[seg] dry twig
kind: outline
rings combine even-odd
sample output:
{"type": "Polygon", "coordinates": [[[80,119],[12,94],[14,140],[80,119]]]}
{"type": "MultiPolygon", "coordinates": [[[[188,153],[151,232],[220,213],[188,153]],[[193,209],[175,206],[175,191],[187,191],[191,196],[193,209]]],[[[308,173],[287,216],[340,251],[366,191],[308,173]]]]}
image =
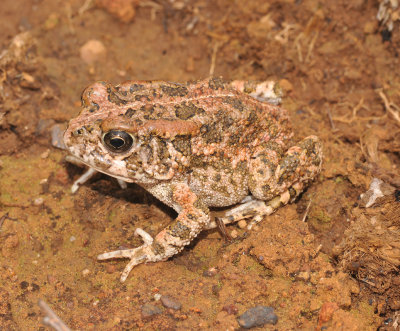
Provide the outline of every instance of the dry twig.
{"type": "Polygon", "coordinates": [[[302,222],[306,222],[305,221],[308,215],[311,203],[312,203],[312,199],[311,198],[306,208],[306,210],[303,217],[302,222]]]}
{"type": "Polygon", "coordinates": [[[78,13],[80,17],[85,11],[86,11],[91,8],[93,4],[93,0],[86,0],[83,5],[79,8],[78,13]]]}
{"type": "Polygon", "coordinates": [[[46,315],[43,319],[43,323],[46,325],[51,327],[57,331],[71,331],[71,330],[56,314],[43,300],[39,299],[38,304],[43,313],[46,315]]]}
{"type": "Polygon", "coordinates": [[[312,53],[313,50],[317,39],[319,35],[319,32],[317,31],[311,41],[308,46],[307,54],[305,59],[305,63],[308,63],[310,60],[312,53]]]}
{"type": "Polygon", "coordinates": [[[348,124],[354,123],[352,122],[357,121],[366,121],[379,120],[385,118],[386,114],[382,116],[377,116],[359,117],[357,114],[359,110],[363,109],[370,110],[364,104],[364,98],[361,98],[358,104],[352,109],[352,113],[350,117],[346,115],[338,117],[333,117],[332,120],[348,124]]]}
{"type": "Polygon", "coordinates": [[[392,115],[395,120],[399,123],[400,123],[400,107],[398,106],[394,103],[388,100],[388,99],[385,94],[384,95],[383,89],[376,89],[377,92],[383,101],[385,106],[385,110],[392,115]]]}
{"type": "Polygon", "coordinates": [[[331,127],[333,131],[336,131],[337,129],[333,121],[332,116],[330,110],[329,106],[328,108],[327,106],[327,111],[328,117],[331,127]]]}
{"type": "Polygon", "coordinates": [[[216,217],[215,220],[218,229],[225,240],[226,241],[232,241],[233,239],[231,235],[228,232],[225,224],[220,218],[216,217]]]}
{"type": "Polygon", "coordinates": [[[220,45],[219,41],[214,44],[213,51],[211,61],[211,63],[209,73],[209,77],[213,77],[215,69],[217,53],[218,49],[220,45]]]}

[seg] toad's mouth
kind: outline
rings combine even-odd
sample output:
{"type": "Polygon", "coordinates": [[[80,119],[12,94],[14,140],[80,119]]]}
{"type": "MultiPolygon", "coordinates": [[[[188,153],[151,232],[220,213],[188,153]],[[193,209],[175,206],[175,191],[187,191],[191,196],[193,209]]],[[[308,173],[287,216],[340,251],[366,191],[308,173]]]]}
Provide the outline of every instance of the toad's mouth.
{"type": "Polygon", "coordinates": [[[117,175],[106,170],[95,166],[96,165],[91,164],[83,159],[72,154],[71,154],[67,156],[66,157],[66,161],[70,163],[74,164],[78,166],[85,166],[98,172],[103,173],[109,176],[123,181],[132,183],[133,182],[132,178],[130,178],[126,176],[117,175]]]}

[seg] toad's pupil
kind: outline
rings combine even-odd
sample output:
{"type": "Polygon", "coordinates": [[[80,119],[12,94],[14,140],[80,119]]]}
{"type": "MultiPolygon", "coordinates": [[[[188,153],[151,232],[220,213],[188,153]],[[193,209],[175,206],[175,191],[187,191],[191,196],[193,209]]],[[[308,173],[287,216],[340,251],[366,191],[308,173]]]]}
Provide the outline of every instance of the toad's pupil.
{"type": "Polygon", "coordinates": [[[108,132],[103,136],[103,142],[106,148],[115,153],[120,153],[128,151],[132,146],[133,144],[133,137],[129,134],[127,132],[116,130],[112,130],[108,132]]]}
{"type": "Polygon", "coordinates": [[[122,147],[125,143],[125,141],[121,138],[117,137],[115,138],[114,138],[110,140],[110,144],[115,148],[117,148],[117,149],[122,147]]]}

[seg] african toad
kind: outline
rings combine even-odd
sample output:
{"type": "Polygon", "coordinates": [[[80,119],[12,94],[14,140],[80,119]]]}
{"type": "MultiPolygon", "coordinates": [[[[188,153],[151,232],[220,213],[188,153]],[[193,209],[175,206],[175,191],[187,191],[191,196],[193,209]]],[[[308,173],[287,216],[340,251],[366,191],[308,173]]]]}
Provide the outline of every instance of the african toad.
{"type": "Polygon", "coordinates": [[[230,83],[215,79],[191,83],[181,84],[158,81],[131,81],[116,86],[103,82],[97,82],[85,89],[82,96],[82,110],[77,118],[71,120],[64,136],[65,145],[73,155],[91,168],[122,180],[139,184],[160,200],[177,211],[178,217],[154,238],[141,229],[135,231],[145,242],[141,247],[100,254],[97,259],[105,259],[126,257],[131,259],[121,276],[122,283],[136,264],[165,260],[177,253],[204,229],[214,227],[215,223],[210,219],[209,208],[240,204],[223,218],[224,224],[245,218],[269,215],[278,207],[295,199],[320,171],[322,156],[321,144],[316,136],[309,136],[296,145],[292,143],[292,132],[287,111],[272,104],[260,101],[254,97],[267,97],[271,87],[270,83],[253,84],[237,81],[230,83]]]}

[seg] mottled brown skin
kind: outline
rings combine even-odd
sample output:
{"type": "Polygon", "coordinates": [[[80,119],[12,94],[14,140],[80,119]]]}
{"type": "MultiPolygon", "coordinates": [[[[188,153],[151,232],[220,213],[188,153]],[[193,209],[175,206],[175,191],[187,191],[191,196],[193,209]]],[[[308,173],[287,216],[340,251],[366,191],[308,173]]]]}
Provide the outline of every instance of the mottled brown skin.
{"type": "Polygon", "coordinates": [[[318,137],[310,136],[292,148],[291,139],[293,135],[286,110],[258,100],[247,94],[252,92],[251,85],[242,84],[238,89],[237,85],[214,79],[192,83],[182,84],[162,82],[146,82],[142,81],[128,82],[115,86],[102,82],[91,85],[83,92],[82,101],[83,109],[77,118],[71,121],[64,137],[65,143],[70,152],[89,166],[95,169],[128,182],[136,182],[178,212],[178,217],[172,224],[142,246],[136,249],[103,254],[99,258],[128,257],[132,259],[121,277],[122,282],[133,266],[142,262],[163,260],[177,253],[203,229],[210,226],[209,207],[230,206],[239,203],[250,194],[254,199],[267,201],[279,196],[283,204],[293,200],[316,175],[320,170],[322,153],[318,137]],[[132,146],[125,151],[114,151],[107,146],[107,136],[108,132],[122,132],[132,138],[132,146]]]}

